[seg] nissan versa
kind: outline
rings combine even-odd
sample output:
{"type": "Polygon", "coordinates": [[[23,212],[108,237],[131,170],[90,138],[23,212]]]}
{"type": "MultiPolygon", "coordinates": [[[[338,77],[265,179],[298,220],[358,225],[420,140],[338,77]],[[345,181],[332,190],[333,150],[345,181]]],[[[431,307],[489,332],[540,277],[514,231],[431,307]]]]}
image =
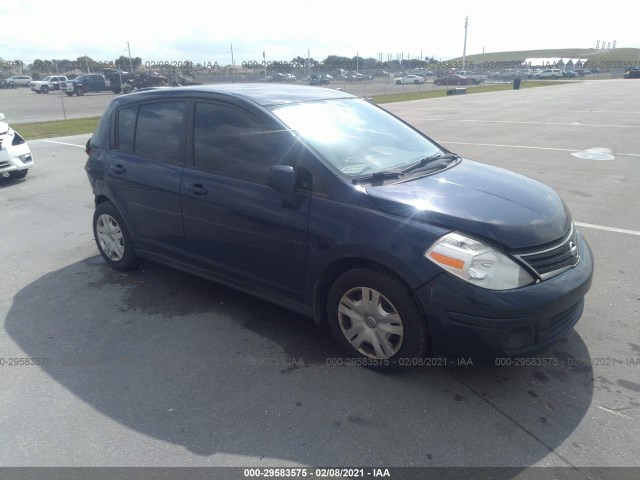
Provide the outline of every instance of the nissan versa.
{"type": "Polygon", "coordinates": [[[133,270],[143,257],[220,282],[327,323],[346,354],[363,364],[392,368],[424,357],[479,358],[520,355],[539,350],[569,331],[580,318],[593,273],[592,254],[557,192],[533,179],[457,156],[388,112],[362,99],[335,90],[301,86],[238,84],[149,90],[113,99],[88,144],[86,170],[95,196],[94,235],[101,254],[114,269],[133,270]]]}

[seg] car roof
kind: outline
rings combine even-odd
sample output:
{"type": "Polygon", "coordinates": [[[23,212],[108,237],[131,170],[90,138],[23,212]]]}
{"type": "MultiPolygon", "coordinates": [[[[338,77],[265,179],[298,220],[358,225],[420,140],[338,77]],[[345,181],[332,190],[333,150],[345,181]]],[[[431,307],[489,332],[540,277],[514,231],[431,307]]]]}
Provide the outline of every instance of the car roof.
{"type": "Polygon", "coordinates": [[[241,84],[217,84],[177,87],[155,88],[123,97],[117,97],[124,103],[130,103],[126,100],[131,98],[131,102],[136,102],[144,99],[158,99],[170,96],[175,98],[180,96],[191,97],[198,94],[223,94],[247,100],[264,107],[294,103],[344,98],[356,98],[352,95],[338,90],[298,85],[266,85],[258,83],[245,83],[241,84]]]}

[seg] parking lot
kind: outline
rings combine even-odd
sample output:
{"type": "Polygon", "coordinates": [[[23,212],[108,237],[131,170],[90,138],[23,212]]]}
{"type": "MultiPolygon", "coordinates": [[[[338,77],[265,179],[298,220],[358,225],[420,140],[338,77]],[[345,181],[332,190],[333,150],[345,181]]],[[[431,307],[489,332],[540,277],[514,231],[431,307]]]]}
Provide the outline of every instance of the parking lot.
{"type": "MultiPolygon", "coordinates": [[[[3,401],[0,405],[0,466],[211,466],[516,467],[502,476],[509,479],[526,467],[640,467],[640,273],[634,263],[640,256],[640,80],[602,80],[523,90],[446,97],[383,106],[460,155],[519,172],[547,183],[560,193],[595,254],[596,272],[582,319],[566,337],[527,364],[417,368],[386,375],[360,367],[338,365],[341,356],[328,331],[291,312],[149,261],[136,273],[122,274],[108,268],[99,256],[91,234],[92,194],[84,171],[86,135],[29,142],[36,163],[24,181],[0,181],[1,279],[0,383],[3,401]]],[[[49,117],[63,99],[68,116],[94,115],[114,95],[102,94],[70,98],[11,90],[2,94],[20,95],[18,110],[6,113],[9,123],[49,117]]],[[[615,471],[602,470],[594,478],[619,478],[615,471]]]]}

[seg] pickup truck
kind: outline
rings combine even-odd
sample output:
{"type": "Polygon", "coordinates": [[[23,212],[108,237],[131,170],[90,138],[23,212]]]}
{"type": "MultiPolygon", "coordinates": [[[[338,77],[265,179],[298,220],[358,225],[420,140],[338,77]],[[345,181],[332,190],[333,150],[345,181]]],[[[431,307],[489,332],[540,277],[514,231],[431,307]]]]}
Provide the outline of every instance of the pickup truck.
{"type": "Polygon", "coordinates": [[[103,75],[99,74],[82,74],[73,79],[61,82],[60,87],[63,92],[68,96],[73,96],[74,94],[81,96],[88,92],[95,92],[112,91],[115,93],[119,93],[103,75]]]}
{"type": "Polygon", "coordinates": [[[471,72],[467,71],[456,71],[455,74],[459,75],[466,78],[470,80],[469,83],[475,85],[479,84],[486,81],[488,79],[487,75],[475,74],[471,72]]]}
{"type": "Polygon", "coordinates": [[[60,90],[60,82],[67,82],[67,76],[57,75],[47,76],[39,81],[32,81],[30,85],[30,89],[34,92],[38,94],[42,93],[46,94],[53,90],[60,90]]]}

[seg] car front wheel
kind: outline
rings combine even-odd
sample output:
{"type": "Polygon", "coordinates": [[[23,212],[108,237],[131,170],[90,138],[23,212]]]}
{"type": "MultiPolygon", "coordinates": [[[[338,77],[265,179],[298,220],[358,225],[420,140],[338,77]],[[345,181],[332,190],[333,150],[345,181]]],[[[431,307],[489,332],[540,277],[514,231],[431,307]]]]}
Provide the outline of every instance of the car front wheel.
{"type": "Polygon", "coordinates": [[[99,250],[103,257],[110,266],[118,270],[127,271],[135,269],[139,265],[140,260],[135,254],[131,237],[126,225],[121,216],[113,204],[108,201],[98,204],[94,213],[93,222],[94,237],[99,250]]]}
{"type": "Polygon", "coordinates": [[[403,361],[423,357],[427,351],[427,331],[426,324],[412,294],[396,277],[381,271],[370,269],[354,269],[346,272],[335,281],[330,290],[327,303],[329,323],[334,337],[348,356],[361,358],[364,365],[385,369],[393,369],[403,365],[403,361]]]}

